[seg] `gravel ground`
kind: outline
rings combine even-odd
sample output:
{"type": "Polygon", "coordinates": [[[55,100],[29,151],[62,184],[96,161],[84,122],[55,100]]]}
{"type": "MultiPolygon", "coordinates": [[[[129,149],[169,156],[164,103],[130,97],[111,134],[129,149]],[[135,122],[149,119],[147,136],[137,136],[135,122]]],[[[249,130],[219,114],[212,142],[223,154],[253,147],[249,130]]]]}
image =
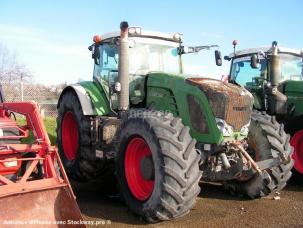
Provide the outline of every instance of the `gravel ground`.
{"type": "MultiPolygon", "coordinates": [[[[229,195],[221,186],[217,186],[205,184],[201,184],[202,189],[197,201],[195,208],[187,215],[179,219],[171,221],[154,224],[147,224],[139,218],[132,214],[118,197],[111,197],[106,195],[102,189],[102,185],[97,183],[87,184],[73,184],[79,205],[85,221],[93,221],[95,224],[87,227],[95,227],[98,222],[102,224],[110,224],[111,227],[131,227],[135,226],[172,227],[303,227],[303,183],[298,184],[298,182],[294,184],[289,184],[278,196],[281,198],[274,201],[273,196],[255,200],[249,200],[229,195]]],[[[101,228],[106,225],[100,225],[101,228]]]]}

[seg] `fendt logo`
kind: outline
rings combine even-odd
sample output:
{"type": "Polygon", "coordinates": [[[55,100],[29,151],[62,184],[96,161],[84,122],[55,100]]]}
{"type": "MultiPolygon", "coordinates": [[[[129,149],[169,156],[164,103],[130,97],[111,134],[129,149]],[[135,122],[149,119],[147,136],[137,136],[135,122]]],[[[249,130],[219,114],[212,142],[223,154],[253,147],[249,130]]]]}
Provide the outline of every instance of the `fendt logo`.
{"type": "Polygon", "coordinates": [[[233,107],[233,110],[236,111],[245,111],[249,109],[249,106],[245,106],[243,107],[233,107]]]}

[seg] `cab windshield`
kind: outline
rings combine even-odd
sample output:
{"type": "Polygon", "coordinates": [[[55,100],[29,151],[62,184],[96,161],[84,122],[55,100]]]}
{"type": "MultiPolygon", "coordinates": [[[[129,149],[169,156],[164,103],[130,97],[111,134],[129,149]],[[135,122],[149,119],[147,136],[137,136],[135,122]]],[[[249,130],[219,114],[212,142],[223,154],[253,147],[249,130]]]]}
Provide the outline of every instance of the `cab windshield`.
{"type": "MultiPolygon", "coordinates": [[[[130,38],[129,59],[129,75],[145,75],[151,72],[163,72],[176,74],[180,73],[179,56],[177,50],[179,43],[159,40],[146,38],[130,38]]],[[[95,66],[94,77],[100,77],[104,80],[107,80],[111,73],[118,73],[118,63],[119,57],[118,52],[118,48],[116,45],[105,43],[99,47],[100,49],[100,64],[95,66]]]]}
{"type": "Polygon", "coordinates": [[[295,55],[286,54],[282,54],[280,55],[281,73],[281,77],[283,81],[286,80],[294,80],[298,81],[299,80],[303,80],[303,72],[302,57],[295,56],[295,55]]]}
{"type": "Polygon", "coordinates": [[[133,39],[134,47],[129,49],[130,74],[143,75],[153,71],[171,73],[176,74],[180,73],[179,58],[177,50],[179,43],[164,41],[157,40],[155,39],[142,38],[138,39],[133,39]]]}
{"type": "MultiPolygon", "coordinates": [[[[268,79],[270,69],[269,69],[267,64],[267,60],[262,57],[260,61],[259,68],[255,69],[251,67],[250,62],[250,56],[244,56],[246,57],[237,58],[233,60],[231,71],[231,80],[235,81],[242,86],[246,86],[256,81],[260,81],[257,79],[268,79]]],[[[302,57],[297,56],[289,54],[280,54],[281,78],[282,81],[289,80],[303,80],[302,57]]]]}
{"type": "Polygon", "coordinates": [[[234,59],[233,62],[231,70],[231,80],[234,81],[243,86],[247,86],[248,84],[252,83],[253,80],[257,78],[267,78],[267,66],[266,61],[265,59],[261,59],[260,66],[256,69],[251,67],[251,63],[250,56],[245,56],[247,57],[238,58],[234,59]]]}

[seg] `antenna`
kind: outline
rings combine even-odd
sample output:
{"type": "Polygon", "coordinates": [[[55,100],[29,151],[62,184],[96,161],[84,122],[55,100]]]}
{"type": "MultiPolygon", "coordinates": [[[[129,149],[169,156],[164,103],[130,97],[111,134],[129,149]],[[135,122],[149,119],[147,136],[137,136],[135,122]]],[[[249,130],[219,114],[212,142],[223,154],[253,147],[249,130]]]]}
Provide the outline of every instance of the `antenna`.
{"type": "Polygon", "coordinates": [[[233,46],[234,51],[234,55],[235,57],[235,53],[236,49],[235,51],[236,47],[237,43],[238,45],[238,41],[237,40],[233,40],[232,44],[233,46]]]}

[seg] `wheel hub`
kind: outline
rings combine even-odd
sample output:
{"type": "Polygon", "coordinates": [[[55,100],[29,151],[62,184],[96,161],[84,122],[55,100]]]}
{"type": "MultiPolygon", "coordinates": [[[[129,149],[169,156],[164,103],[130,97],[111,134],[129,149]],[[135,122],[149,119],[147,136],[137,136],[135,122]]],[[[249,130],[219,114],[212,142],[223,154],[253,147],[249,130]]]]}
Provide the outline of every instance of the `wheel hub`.
{"type": "Polygon", "coordinates": [[[124,162],[125,174],[126,180],[130,191],[135,198],[141,201],[147,200],[152,193],[154,188],[154,171],[155,173],[154,166],[151,151],[148,145],[143,138],[139,137],[133,137],[128,144],[125,153],[125,158],[124,162]]]}
{"type": "Polygon", "coordinates": [[[63,118],[61,127],[62,141],[62,145],[65,156],[69,161],[71,161],[75,159],[78,148],[78,128],[76,120],[74,115],[71,111],[67,111],[69,112],[66,112],[63,118]]]}
{"type": "Polygon", "coordinates": [[[141,162],[140,166],[142,175],[145,180],[153,180],[154,178],[154,166],[152,158],[152,156],[148,156],[144,157],[141,161],[141,162]]]}

